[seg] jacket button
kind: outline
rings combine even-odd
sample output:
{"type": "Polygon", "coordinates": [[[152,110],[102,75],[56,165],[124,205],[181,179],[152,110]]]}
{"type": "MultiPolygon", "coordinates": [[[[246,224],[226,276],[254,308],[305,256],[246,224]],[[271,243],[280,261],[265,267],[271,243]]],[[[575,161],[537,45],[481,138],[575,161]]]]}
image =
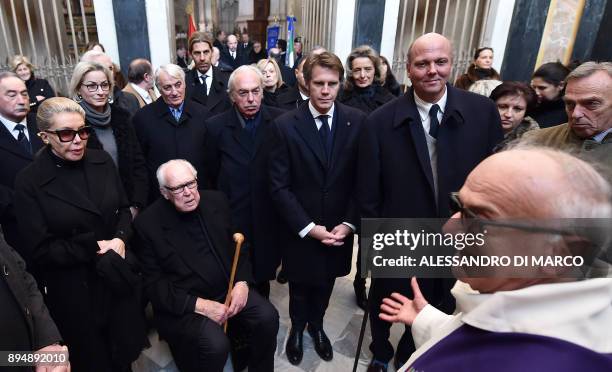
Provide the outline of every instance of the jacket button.
{"type": "Polygon", "coordinates": [[[3,271],[6,277],[7,276],[9,275],[9,271],[6,265],[3,265],[3,271]]]}
{"type": "Polygon", "coordinates": [[[27,316],[30,316],[30,311],[28,307],[25,307],[25,312],[27,316]]]}

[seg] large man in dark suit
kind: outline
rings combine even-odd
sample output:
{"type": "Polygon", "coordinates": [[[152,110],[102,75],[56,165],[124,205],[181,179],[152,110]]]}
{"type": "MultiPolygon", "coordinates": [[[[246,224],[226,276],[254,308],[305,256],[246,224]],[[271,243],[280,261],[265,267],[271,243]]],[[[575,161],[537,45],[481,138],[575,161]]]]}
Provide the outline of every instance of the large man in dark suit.
{"type": "MultiPolygon", "coordinates": [[[[362,132],[359,148],[359,169],[358,192],[363,218],[445,218],[450,216],[448,199],[449,193],[459,189],[472,169],[492,152],[493,147],[502,139],[500,117],[493,103],[485,97],[455,89],[447,83],[452,64],[452,48],[450,42],[439,34],[432,33],[419,37],[409,48],[407,69],[413,86],[408,93],[374,111],[368,118],[362,132]]],[[[385,371],[394,351],[388,339],[390,324],[379,319],[378,315],[382,299],[395,291],[411,297],[409,281],[397,279],[377,279],[374,284],[369,301],[372,341],[370,348],[374,357],[368,371],[385,371]]],[[[435,306],[451,313],[455,307],[449,292],[452,283],[441,279],[420,280],[423,291],[435,306]]],[[[400,341],[395,358],[396,365],[402,365],[415,349],[409,330],[400,341]]]]}
{"type": "Polygon", "coordinates": [[[134,223],[139,237],[140,257],[142,261],[146,292],[152,302],[157,326],[161,336],[168,341],[177,365],[181,371],[222,371],[229,352],[229,341],[223,330],[223,324],[229,319],[229,327],[236,321],[251,332],[250,346],[249,371],[273,371],[278,327],[278,314],[272,305],[255,291],[249,291],[250,266],[248,257],[240,257],[229,304],[225,304],[234,251],[229,206],[223,194],[216,191],[198,191],[198,173],[186,160],[173,160],[161,165],[157,172],[160,189],[163,196],[138,216],[134,223]]]}
{"type": "Polygon", "coordinates": [[[30,106],[28,92],[24,82],[15,74],[11,72],[0,72],[0,160],[0,210],[6,211],[2,215],[3,232],[8,243],[15,248],[23,255],[22,244],[19,234],[15,216],[12,209],[14,184],[17,173],[31,162],[35,153],[42,147],[42,143],[37,135],[38,131],[34,114],[28,114],[30,106]]]}
{"type": "Polygon", "coordinates": [[[279,94],[277,98],[277,106],[282,109],[289,110],[293,110],[301,105],[301,104],[308,99],[308,92],[303,75],[303,67],[306,59],[301,59],[294,70],[293,69],[297,83],[284,92],[279,94]]]}
{"type": "Polygon", "coordinates": [[[315,349],[322,359],[328,361],[333,357],[332,347],[323,329],[323,320],[336,277],[347,275],[351,266],[353,234],[358,223],[358,209],[353,193],[356,178],[357,142],[364,115],[360,112],[335,101],[344,70],[338,57],[328,52],[310,56],[304,67],[304,77],[310,93],[309,103],[279,117],[274,124],[279,143],[271,155],[270,169],[272,198],[285,223],[282,242],[283,248],[283,269],[289,282],[290,301],[289,307],[292,326],[286,348],[288,359],[293,364],[299,364],[303,356],[302,335],[306,324],[315,344],[315,349]]]}
{"type": "Polygon", "coordinates": [[[249,251],[257,290],[267,299],[270,289],[269,280],[274,279],[280,262],[280,248],[277,230],[280,223],[279,217],[272,205],[269,186],[268,165],[270,153],[275,146],[272,134],[272,121],[284,112],[275,108],[262,106],[263,84],[261,72],[253,66],[241,66],[233,72],[230,78],[230,97],[234,105],[233,108],[208,120],[206,124],[208,132],[206,143],[206,157],[211,183],[219,190],[224,192],[229,199],[232,217],[232,223],[236,230],[244,234],[246,238],[245,246],[249,251]]]}
{"type": "Polygon", "coordinates": [[[162,98],[157,100],[138,111],[132,120],[148,169],[150,182],[149,203],[158,195],[156,184],[155,172],[162,163],[172,159],[185,159],[191,162],[201,175],[199,184],[204,187],[208,185],[204,170],[204,144],[206,133],[204,122],[206,112],[203,106],[185,98],[185,74],[178,65],[168,64],[158,68],[155,74],[156,84],[162,98]]]}
{"type": "Polygon", "coordinates": [[[231,103],[228,97],[227,90],[227,85],[229,74],[213,66],[211,60],[213,49],[212,43],[207,39],[203,33],[194,33],[189,40],[189,50],[195,65],[193,69],[186,73],[186,90],[187,98],[205,106],[208,117],[224,112],[231,107],[231,103]]]}

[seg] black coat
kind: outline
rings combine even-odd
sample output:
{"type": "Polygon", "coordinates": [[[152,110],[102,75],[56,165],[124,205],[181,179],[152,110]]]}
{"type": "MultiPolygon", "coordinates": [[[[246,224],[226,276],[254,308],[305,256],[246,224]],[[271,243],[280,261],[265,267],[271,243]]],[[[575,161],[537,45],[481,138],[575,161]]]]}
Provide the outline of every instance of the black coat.
{"type": "MultiPolygon", "coordinates": [[[[200,318],[193,316],[197,297],[209,299],[207,273],[199,262],[201,258],[197,253],[179,213],[169,201],[161,198],[136,217],[134,224],[138,239],[138,253],[142,263],[145,285],[145,291],[153,306],[158,328],[162,336],[174,339],[179,335],[189,332],[200,318]]],[[[200,205],[196,213],[200,213],[212,244],[212,248],[223,265],[223,269],[228,275],[228,284],[235,247],[232,237],[229,206],[225,197],[221,192],[200,190],[200,205]]],[[[234,282],[243,281],[251,282],[249,256],[241,254],[234,282]]]]}
{"type": "Polygon", "coordinates": [[[252,50],[253,50],[253,44],[250,40],[247,44],[247,46],[245,47],[243,42],[239,42],[238,45],[237,49],[245,56],[249,56],[250,55],[252,50]]]}
{"type": "Polygon", "coordinates": [[[276,99],[276,107],[287,111],[291,111],[299,107],[306,100],[303,100],[301,95],[297,86],[287,88],[284,92],[279,93],[276,99]]]}
{"type": "MultiPolygon", "coordinates": [[[[45,289],[45,301],[69,349],[74,370],[110,370],[112,362],[126,363],[136,358],[143,345],[143,334],[137,331],[136,324],[143,324],[141,317],[116,317],[117,302],[131,301],[132,314],[139,314],[133,309],[138,308],[138,288],[124,288],[128,295],[118,295],[110,287],[111,281],[101,274],[97,265],[109,255],[117,255],[114,251],[99,255],[97,241],[119,238],[128,243],[131,234],[129,205],[111,157],[104,151],[88,149],[82,161],[82,171],[89,190],[89,197],[61,176],[50,150],[46,149],[38,154],[34,161],[19,174],[16,181],[16,198],[15,203],[18,221],[28,250],[34,263],[39,285],[45,289]],[[117,326],[136,339],[134,343],[124,337],[106,339],[102,332],[109,331],[117,326]]],[[[121,265],[128,265],[128,259],[119,261],[121,265]]]]}
{"type": "MultiPolygon", "coordinates": [[[[29,330],[29,336],[31,344],[31,350],[37,350],[41,348],[61,341],[61,337],[58,330],[45,305],[41,294],[33,277],[26,270],[25,263],[15,250],[11,247],[0,236],[0,264],[3,268],[3,277],[1,280],[5,280],[18,305],[29,330]]],[[[14,321],[22,321],[20,318],[14,321]]],[[[3,303],[3,307],[8,305],[3,303]]]]}
{"type": "Polygon", "coordinates": [[[249,54],[245,54],[239,49],[236,50],[236,57],[237,58],[233,59],[226,45],[224,48],[220,50],[220,60],[227,65],[231,67],[232,71],[240,66],[244,65],[249,64],[249,54]]]}
{"type": "Polygon", "coordinates": [[[353,234],[345,238],[344,245],[339,247],[329,247],[309,237],[300,238],[298,233],[311,222],[324,226],[330,231],[336,226],[344,222],[359,226],[358,206],[354,197],[354,189],[357,171],[357,147],[360,129],[365,116],[357,110],[336,102],[332,130],[334,141],[330,165],[327,165],[325,151],[308,105],[304,104],[294,111],[287,112],[275,121],[275,132],[279,144],[272,153],[270,164],[271,190],[275,206],[285,222],[281,241],[284,250],[283,259],[283,267],[289,281],[305,283],[327,283],[331,279],[348,274],[351,266],[353,234]]]}
{"type": "Polygon", "coordinates": [[[117,86],[115,86],[113,92],[113,101],[112,106],[117,106],[128,112],[130,115],[134,115],[140,108],[140,105],[137,98],[133,94],[126,92],[122,90],[117,86]]]}
{"type": "Polygon", "coordinates": [[[562,124],[567,123],[568,119],[564,101],[560,98],[554,101],[547,101],[543,102],[535,108],[529,114],[539,125],[542,128],[546,128],[562,124]]]}
{"type": "Polygon", "coordinates": [[[344,89],[339,101],[347,105],[356,108],[363,112],[367,115],[379,107],[396,98],[385,89],[377,84],[373,86],[374,91],[372,96],[367,96],[359,93],[357,88],[353,88],[351,91],[344,89]]]}
{"type": "Polygon", "coordinates": [[[206,110],[206,118],[222,113],[229,109],[232,105],[227,92],[229,74],[213,66],[213,80],[209,91],[209,95],[205,96],[202,92],[201,83],[195,68],[186,73],[185,79],[186,81],[186,97],[204,106],[206,110]]]}
{"type": "Polygon", "coordinates": [[[29,139],[32,149],[32,153],[27,152],[17,141],[4,125],[0,123],[0,189],[2,189],[2,206],[3,212],[0,219],[7,242],[13,247],[27,260],[29,259],[24,251],[12,205],[14,196],[14,185],[17,174],[25,167],[33,161],[33,155],[44,145],[37,135],[38,131],[37,127],[35,114],[31,113],[26,118],[29,139]]]}
{"type": "Polygon", "coordinates": [[[35,114],[38,108],[38,107],[44,100],[39,102],[35,96],[42,96],[46,99],[48,98],[55,97],[56,95],[53,89],[47,80],[38,78],[32,76],[29,80],[25,82],[29,97],[30,97],[30,110],[35,114]]]}
{"type": "Polygon", "coordinates": [[[263,103],[268,106],[273,107],[278,107],[278,103],[277,100],[278,96],[285,93],[290,89],[287,85],[284,84],[279,87],[273,92],[272,92],[265,90],[264,91],[263,103]]]}
{"type": "Polygon", "coordinates": [[[254,139],[242,128],[237,111],[232,109],[207,121],[208,135],[206,145],[208,167],[211,183],[219,190],[225,193],[229,200],[234,230],[244,234],[248,245],[253,268],[253,275],[256,282],[274,279],[280,262],[281,254],[277,230],[280,223],[279,216],[273,207],[269,187],[268,166],[270,153],[276,145],[272,136],[273,120],[282,114],[283,110],[262,106],[260,113],[261,119],[254,139]]]}
{"type": "Polygon", "coordinates": [[[204,122],[206,116],[204,107],[190,100],[185,100],[182,115],[178,123],[177,123],[163,99],[159,99],[143,108],[133,117],[133,123],[147,167],[149,176],[149,202],[155,200],[159,195],[158,183],[155,174],[158,167],[162,164],[173,159],[184,159],[190,162],[198,172],[198,181],[201,188],[207,187],[208,183],[206,179],[204,162],[205,158],[204,149],[204,144],[207,131],[204,122]]]}
{"type": "Polygon", "coordinates": [[[448,93],[446,106],[439,130],[437,145],[438,204],[434,195],[433,178],[425,135],[412,90],[375,111],[368,118],[362,132],[359,149],[359,175],[358,186],[362,218],[445,218],[450,216],[448,199],[450,192],[457,191],[461,188],[467,176],[475,166],[492,153],[493,147],[503,139],[499,114],[493,102],[485,97],[454,88],[447,84],[448,93]]]}
{"type": "MultiPolygon", "coordinates": [[[[131,118],[129,113],[121,108],[116,106],[111,106],[111,120],[110,124],[117,144],[118,162],[117,166],[121,180],[129,202],[131,206],[135,206],[141,208],[147,204],[148,184],[148,175],[145,161],[135,132],[131,122],[131,118]]],[[[87,147],[102,150],[103,148],[94,131],[87,142],[87,147]]]]}

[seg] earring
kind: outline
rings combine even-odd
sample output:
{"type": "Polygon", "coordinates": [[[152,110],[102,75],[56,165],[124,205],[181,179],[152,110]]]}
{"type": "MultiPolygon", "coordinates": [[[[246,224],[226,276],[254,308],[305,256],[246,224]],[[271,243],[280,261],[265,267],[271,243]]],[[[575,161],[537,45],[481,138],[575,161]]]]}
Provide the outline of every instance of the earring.
{"type": "Polygon", "coordinates": [[[79,103],[83,101],[83,99],[81,95],[79,93],[74,99],[75,102],[79,103]]]}

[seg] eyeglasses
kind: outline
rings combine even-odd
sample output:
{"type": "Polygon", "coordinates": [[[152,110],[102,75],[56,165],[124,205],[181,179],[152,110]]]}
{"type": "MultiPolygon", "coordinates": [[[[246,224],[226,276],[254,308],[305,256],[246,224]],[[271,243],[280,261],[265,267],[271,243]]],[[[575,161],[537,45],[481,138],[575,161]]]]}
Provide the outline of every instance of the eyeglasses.
{"type": "Polygon", "coordinates": [[[178,186],[174,187],[164,186],[164,188],[171,192],[171,193],[175,195],[179,195],[183,193],[184,192],[186,188],[190,190],[191,190],[197,187],[197,179],[193,180],[178,186]]]}
{"type": "Polygon", "coordinates": [[[53,131],[49,130],[45,130],[44,132],[50,133],[54,134],[58,136],[60,142],[72,142],[77,134],[81,140],[86,140],[90,135],[92,131],[92,127],[88,126],[84,126],[77,130],[67,129],[62,129],[53,131]]]}
{"type": "Polygon", "coordinates": [[[95,83],[83,84],[87,88],[88,92],[92,93],[97,92],[99,88],[104,92],[106,92],[110,90],[110,84],[107,80],[99,84],[95,83]]]}
{"type": "Polygon", "coordinates": [[[459,192],[452,192],[449,196],[451,214],[460,213],[461,217],[461,224],[467,232],[482,233],[485,226],[492,226],[515,229],[532,233],[544,233],[562,235],[576,235],[576,231],[558,229],[550,227],[540,226],[525,223],[498,221],[478,217],[476,213],[464,206],[459,197],[459,192]]]}

